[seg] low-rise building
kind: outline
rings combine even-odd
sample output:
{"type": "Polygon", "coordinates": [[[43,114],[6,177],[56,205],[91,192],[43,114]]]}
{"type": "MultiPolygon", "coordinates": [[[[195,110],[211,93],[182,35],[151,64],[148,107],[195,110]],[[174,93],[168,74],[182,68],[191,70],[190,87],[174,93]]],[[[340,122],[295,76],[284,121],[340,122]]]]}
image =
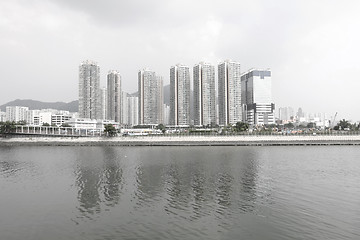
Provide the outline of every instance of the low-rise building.
{"type": "Polygon", "coordinates": [[[68,111],[60,111],[56,114],[53,114],[51,117],[51,125],[55,125],[59,127],[63,125],[63,124],[73,118],[76,118],[76,114],[75,113],[71,113],[68,111]]]}
{"type": "Polygon", "coordinates": [[[112,124],[117,130],[119,127],[119,123],[111,120],[98,120],[86,118],[71,118],[71,119],[65,122],[66,123],[73,127],[77,129],[93,129],[104,130],[104,126],[108,124],[112,124]]]}
{"type": "Polygon", "coordinates": [[[119,123],[112,120],[98,120],[96,126],[97,129],[104,130],[105,126],[106,125],[110,124],[116,128],[114,129],[119,129],[120,127],[119,123]]]}
{"type": "Polygon", "coordinates": [[[39,126],[40,124],[40,118],[39,113],[40,115],[40,110],[29,110],[27,111],[26,112],[26,121],[27,125],[34,126],[39,126]]]}
{"type": "Polygon", "coordinates": [[[0,122],[6,122],[6,112],[4,112],[0,111],[0,122]]]}
{"type": "Polygon", "coordinates": [[[9,121],[19,122],[20,121],[26,121],[26,111],[30,110],[29,109],[28,107],[18,106],[7,106],[6,109],[6,120],[9,121]]]}
{"type": "Polygon", "coordinates": [[[97,120],[88,118],[71,118],[71,119],[65,122],[66,123],[73,127],[77,129],[96,129],[97,124],[97,120]]]}

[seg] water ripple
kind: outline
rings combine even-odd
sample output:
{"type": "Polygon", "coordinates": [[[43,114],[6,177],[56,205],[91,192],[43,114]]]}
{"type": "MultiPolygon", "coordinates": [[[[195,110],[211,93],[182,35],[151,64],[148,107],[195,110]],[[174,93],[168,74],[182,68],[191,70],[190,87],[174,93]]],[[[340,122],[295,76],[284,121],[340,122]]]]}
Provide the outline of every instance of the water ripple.
{"type": "Polygon", "coordinates": [[[56,235],[61,239],[255,239],[360,239],[359,227],[360,219],[360,190],[359,186],[360,152],[359,148],[277,147],[270,148],[220,147],[205,148],[199,147],[160,148],[94,147],[75,148],[22,148],[5,151],[0,150],[1,157],[0,166],[0,187],[2,191],[0,202],[1,213],[0,238],[9,239],[13,238],[50,239],[56,235]]]}

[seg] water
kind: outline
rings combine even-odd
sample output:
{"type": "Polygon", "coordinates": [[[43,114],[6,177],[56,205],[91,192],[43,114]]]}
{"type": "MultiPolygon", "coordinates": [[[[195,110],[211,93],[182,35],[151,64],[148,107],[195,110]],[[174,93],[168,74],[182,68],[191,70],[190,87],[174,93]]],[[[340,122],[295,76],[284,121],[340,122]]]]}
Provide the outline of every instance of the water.
{"type": "Polygon", "coordinates": [[[24,147],[0,148],[0,239],[185,239],[360,239],[360,148],[353,146],[318,146],[314,147],[24,147]]]}

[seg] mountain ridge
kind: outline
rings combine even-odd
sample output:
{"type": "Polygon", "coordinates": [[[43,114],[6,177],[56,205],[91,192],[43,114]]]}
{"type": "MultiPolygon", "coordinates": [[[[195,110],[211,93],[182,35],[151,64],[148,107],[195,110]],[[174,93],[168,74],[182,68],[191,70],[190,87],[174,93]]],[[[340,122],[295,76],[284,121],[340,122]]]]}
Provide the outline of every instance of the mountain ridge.
{"type": "Polygon", "coordinates": [[[0,110],[2,111],[6,111],[6,107],[9,106],[20,106],[27,107],[31,110],[42,109],[52,109],[63,110],[73,112],[77,112],[78,110],[78,100],[75,100],[67,103],[65,102],[45,102],[29,99],[17,99],[12,101],[11,101],[0,106],[0,110]]]}
{"type": "MultiPolygon", "coordinates": [[[[0,105],[0,110],[5,112],[7,106],[20,106],[27,107],[31,110],[42,109],[52,109],[63,110],[73,112],[78,112],[78,100],[76,100],[69,102],[68,103],[59,101],[60,102],[46,102],[30,99],[17,99],[12,101],[11,101],[2,105],[0,105]]],[[[166,85],[163,87],[164,99],[164,104],[168,105],[169,107],[170,103],[170,85],[166,85]]],[[[130,96],[138,96],[138,92],[133,92],[135,93],[127,94],[130,96]]]]}

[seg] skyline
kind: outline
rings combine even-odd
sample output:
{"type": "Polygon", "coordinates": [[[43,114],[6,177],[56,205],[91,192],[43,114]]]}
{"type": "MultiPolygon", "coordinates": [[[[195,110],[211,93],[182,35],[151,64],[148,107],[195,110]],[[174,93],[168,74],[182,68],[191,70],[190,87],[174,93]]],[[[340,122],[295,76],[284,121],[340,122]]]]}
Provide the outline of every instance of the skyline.
{"type": "Polygon", "coordinates": [[[0,42],[2,83],[2,89],[7,88],[0,95],[0,105],[16,99],[35,99],[48,102],[63,101],[68,102],[77,99],[78,67],[82,60],[89,59],[96,60],[100,67],[101,88],[106,86],[106,75],[109,69],[116,69],[121,73],[124,92],[137,92],[137,72],[147,66],[164,78],[164,85],[169,85],[170,67],[180,62],[191,67],[202,61],[216,65],[223,60],[230,59],[241,63],[242,73],[251,68],[268,68],[272,69],[273,97],[277,108],[283,106],[301,107],[308,112],[325,112],[332,116],[337,112],[344,118],[355,121],[360,120],[360,112],[354,111],[356,102],[360,101],[358,76],[360,71],[357,65],[357,53],[360,49],[357,43],[360,39],[357,29],[359,2],[355,1],[340,2],[330,1],[305,2],[299,1],[276,1],[271,3],[264,1],[225,1],[221,8],[214,1],[203,1],[171,1],[167,2],[155,1],[144,3],[140,1],[125,2],[109,1],[104,2],[86,1],[86,9],[83,1],[33,0],[27,1],[1,1],[0,6],[0,31],[2,38],[0,42]]]}

